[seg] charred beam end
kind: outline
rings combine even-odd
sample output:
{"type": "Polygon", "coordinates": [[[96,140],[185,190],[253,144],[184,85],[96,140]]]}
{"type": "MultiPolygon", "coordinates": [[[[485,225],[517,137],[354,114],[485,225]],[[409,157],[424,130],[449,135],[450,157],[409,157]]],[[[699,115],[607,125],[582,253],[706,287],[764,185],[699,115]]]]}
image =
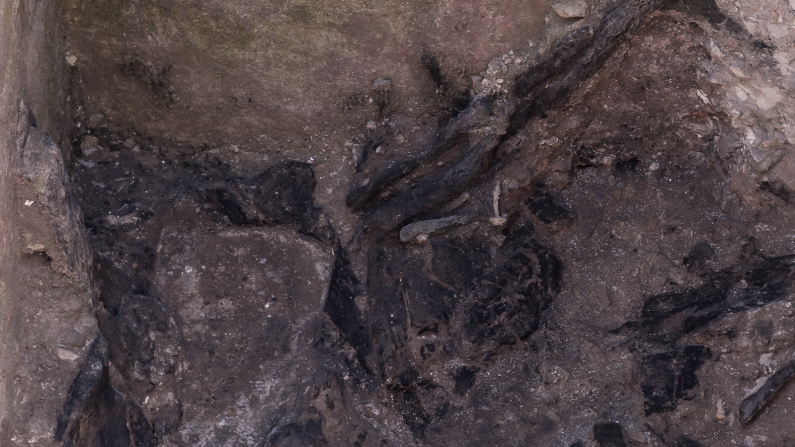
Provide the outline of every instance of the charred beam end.
{"type": "Polygon", "coordinates": [[[769,378],[759,390],[742,400],[739,410],[740,422],[745,425],[752,421],[775,399],[780,392],[795,376],[795,361],[792,361],[780,369],[769,378]]]}
{"type": "Polygon", "coordinates": [[[336,257],[327,297],[324,307],[324,311],[339,330],[345,339],[357,351],[357,357],[363,368],[372,372],[367,360],[371,349],[370,335],[364,322],[359,314],[355,301],[356,297],[361,293],[359,281],[352,269],[343,249],[338,245],[336,249],[336,257]]]}
{"type": "MultiPolygon", "coordinates": [[[[375,211],[368,219],[364,230],[391,231],[402,223],[431,206],[438,204],[461,192],[483,170],[482,161],[488,158],[503,137],[513,135],[532,116],[544,116],[556,103],[566,99],[571,91],[583,80],[592,74],[600,67],[620,37],[638,25],[643,17],[659,7],[661,0],[628,0],[604,16],[596,33],[588,25],[570,34],[557,46],[554,54],[561,57],[560,61],[551,60],[542,64],[542,68],[536,74],[526,73],[520,83],[524,85],[514,93],[520,93],[543,80],[551,77],[556,69],[564,65],[568,59],[576,58],[567,64],[569,68],[555,81],[546,86],[536,98],[523,100],[525,104],[503,118],[510,123],[510,127],[492,139],[487,139],[468,149],[466,154],[450,169],[442,173],[434,173],[417,187],[395,197],[375,211]]],[[[436,157],[458,145],[462,137],[491,114],[492,104],[490,98],[481,98],[474,102],[443,129],[426,155],[403,162],[381,172],[367,184],[353,190],[346,199],[347,204],[357,210],[363,209],[389,183],[417,169],[423,162],[436,157]]]]}
{"type": "Polygon", "coordinates": [[[506,133],[509,137],[516,134],[525,124],[532,114],[531,108],[536,96],[531,94],[540,84],[552,78],[569,65],[574,57],[585,49],[592,41],[595,33],[593,27],[589,25],[573,31],[562,38],[553,51],[547,54],[542,60],[516,79],[514,94],[518,101],[517,111],[510,118],[509,127],[506,133]]]}
{"type": "Polygon", "coordinates": [[[58,415],[54,435],[56,442],[68,442],[76,431],[80,423],[80,419],[89,403],[100,394],[102,377],[106,372],[106,367],[108,359],[108,344],[100,334],[92,344],[87,360],[72,382],[68,391],[67,399],[58,415]]]}
{"type": "Polygon", "coordinates": [[[352,190],[346,198],[346,204],[356,210],[360,210],[366,207],[378,194],[382,189],[390,183],[412,172],[425,162],[441,155],[454,147],[467,138],[467,132],[471,130],[489,118],[491,107],[491,102],[490,98],[481,97],[471,103],[468,107],[449,122],[437,135],[431,148],[426,154],[397,163],[379,172],[366,184],[352,190]]]}
{"type": "Polygon", "coordinates": [[[594,30],[592,26],[588,25],[571,32],[562,38],[560,42],[555,46],[554,50],[550,52],[540,61],[531,67],[523,74],[516,79],[515,96],[520,100],[531,93],[532,89],[540,83],[559,73],[561,68],[568,64],[569,61],[586,47],[592,41],[594,34],[594,30]]]}
{"type": "Polygon", "coordinates": [[[766,258],[753,264],[747,269],[739,266],[711,275],[704,285],[687,291],[660,294],[647,298],[641,314],[643,321],[639,324],[627,324],[623,328],[632,331],[640,330],[648,337],[662,341],[672,342],[687,334],[703,328],[726,315],[760,307],[786,298],[792,290],[795,283],[795,255],[787,255],[779,257],[766,258]]]}
{"type": "Polygon", "coordinates": [[[395,229],[409,219],[433,207],[450,200],[468,188],[471,184],[487,167],[499,140],[495,137],[490,137],[483,140],[468,150],[448,169],[440,172],[436,172],[420,182],[417,186],[394,197],[376,210],[365,221],[364,229],[369,232],[386,233],[395,229]]]}
{"type": "Polygon", "coordinates": [[[574,88],[583,80],[594,73],[604,62],[619,39],[626,33],[634,29],[646,15],[657,9],[661,5],[661,0],[627,0],[604,16],[590,46],[586,49],[578,53],[575,60],[571,62],[570,67],[562,76],[544,88],[540,94],[534,99],[528,110],[528,116],[544,116],[557,103],[566,99],[574,88]]]}

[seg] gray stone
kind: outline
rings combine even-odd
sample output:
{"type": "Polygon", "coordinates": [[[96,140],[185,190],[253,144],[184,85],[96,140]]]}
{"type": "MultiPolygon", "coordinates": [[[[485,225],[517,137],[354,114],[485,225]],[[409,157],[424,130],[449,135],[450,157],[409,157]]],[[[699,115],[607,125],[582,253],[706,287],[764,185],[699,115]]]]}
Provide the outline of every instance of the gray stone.
{"type": "Polygon", "coordinates": [[[552,8],[560,17],[568,19],[575,18],[582,18],[587,17],[590,11],[589,5],[585,1],[579,0],[570,0],[568,1],[561,1],[553,3],[552,8]]]}
{"type": "Polygon", "coordinates": [[[60,148],[54,143],[44,131],[32,127],[22,152],[21,179],[18,185],[17,196],[20,224],[22,231],[23,248],[29,253],[44,252],[50,257],[53,269],[87,285],[92,256],[85,236],[82,215],[78,207],[71,201],[69,181],[65,168],[60,148]]]}
{"type": "Polygon", "coordinates": [[[391,88],[392,86],[392,81],[389,79],[387,79],[380,78],[373,81],[372,88],[376,90],[386,90],[391,88]]]}
{"type": "Polygon", "coordinates": [[[173,312],[182,342],[176,362],[179,366],[157,387],[144,389],[136,398],[144,402],[144,414],[157,414],[162,399],[155,397],[172,393],[183,413],[178,430],[181,445],[194,445],[200,438],[211,445],[238,443],[245,445],[249,436],[262,443],[271,428],[260,423],[275,418],[291,391],[305,376],[294,371],[302,365],[306,328],[314,317],[321,315],[333,263],[331,250],[312,239],[286,229],[277,228],[241,229],[168,227],[162,231],[156,273],[156,281],[163,303],[173,312]],[[218,431],[220,425],[228,428],[218,431]]]}

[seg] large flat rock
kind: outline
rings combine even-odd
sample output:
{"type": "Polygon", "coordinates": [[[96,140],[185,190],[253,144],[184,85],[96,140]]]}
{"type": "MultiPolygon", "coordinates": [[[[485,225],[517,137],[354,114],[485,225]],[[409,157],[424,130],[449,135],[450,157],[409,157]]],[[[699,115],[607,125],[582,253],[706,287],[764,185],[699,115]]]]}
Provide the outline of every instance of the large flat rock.
{"type": "Polygon", "coordinates": [[[151,399],[144,398],[144,413],[157,414],[157,405],[171,405],[175,399],[182,410],[179,444],[184,445],[246,445],[249,440],[263,443],[275,411],[301,378],[288,372],[301,364],[303,331],[309,320],[321,312],[331,274],[332,252],[314,240],[289,230],[277,228],[248,229],[244,228],[221,229],[171,227],[163,230],[159,247],[156,280],[162,302],[173,314],[181,342],[176,351],[179,357],[172,382],[160,385],[174,391],[173,398],[157,399],[165,393],[156,387],[147,392],[151,399]]]}

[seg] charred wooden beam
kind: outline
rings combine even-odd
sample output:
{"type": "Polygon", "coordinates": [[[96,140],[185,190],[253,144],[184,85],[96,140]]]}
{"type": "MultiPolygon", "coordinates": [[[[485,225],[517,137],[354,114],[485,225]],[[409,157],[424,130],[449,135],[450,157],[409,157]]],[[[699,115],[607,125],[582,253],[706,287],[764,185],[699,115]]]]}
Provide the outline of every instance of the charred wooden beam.
{"type": "Polygon", "coordinates": [[[490,116],[491,102],[489,98],[480,98],[471,103],[467,108],[449,122],[436,137],[430,150],[421,156],[399,162],[379,172],[366,184],[352,190],[346,197],[346,204],[356,210],[362,209],[375,198],[382,189],[392,182],[414,171],[425,162],[439,156],[467,140],[467,132],[482,125],[490,116]]]}
{"type": "Polygon", "coordinates": [[[447,170],[434,172],[410,190],[403,192],[381,204],[365,221],[364,231],[390,232],[407,220],[448,200],[466,190],[489,166],[488,162],[501,142],[524,126],[530,117],[544,115],[556,104],[567,99],[569,94],[578,84],[596,71],[606,59],[619,40],[638,25],[645,16],[659,7],[661,0],[627,0],[603,17],[596,31],[590,26],[581,27],[564,37],[551,53],[518,78],[513,97],[508,100],[496,101],[481,96],[446,126],[436,139],[432,147],[425,155],[399,163],[379,173],[366,184],[351,191],[346,200],[348,205],[360,211],[373,201],[384,187],[415,170],[424,163],[454,148],[463,148],[463,155],[447,170]],[[488,129],[487,135],[469,144],[469,133],[479,128],[488,129]],[[540,90],[536,86],[551,79],[540,90]]]}
{"type": "Polygon", "coordinates": [[[645,16],[657,9],[661,5],[661,0],[629,0],[624,2],[603,17],[596,33],[587,48],[576,54],[575,58],[563,73],[543,88],[530,105],[528,111],[528,117],[543,116],[556,104],[567,99],[569,95],[579,83],[596,72],[608,57],[611,51],[625,34],[635,29],[645,16]]]}
{"type": "Polygon", "coordinates": [[[743,424],[747,424],[754,420],[779,394],[783,389],[795,376],[795,361],[792,361],[781,368],[768,379],[761,388],[749,396],[742,400],[739,410],[740,422],[743,424]]]}
{"type": "Polygon", "coordinates": [[[374,231],[380,233],[385,233],[394,230],[407,220],[419,214],[454,198],[467,189],[488,164],[497,146],[498,141],[497,137],[489,137],[470,148],[454,163],[447,169],[443,171],[436,171],[413,187],[389,200],[366,219],[364,227],[365,231],[374,231]]]}

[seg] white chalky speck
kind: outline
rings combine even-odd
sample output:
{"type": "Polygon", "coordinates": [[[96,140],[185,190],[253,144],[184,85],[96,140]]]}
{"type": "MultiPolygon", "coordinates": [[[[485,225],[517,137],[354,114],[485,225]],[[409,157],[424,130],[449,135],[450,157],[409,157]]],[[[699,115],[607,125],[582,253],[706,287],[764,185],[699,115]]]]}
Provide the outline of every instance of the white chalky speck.
{"type": "Polygon", "coordinates": [[[709,104],[709,99],[705,93],[701,90],[699,88],[696,92],[698,96],[705,104],[709,104]]]}

